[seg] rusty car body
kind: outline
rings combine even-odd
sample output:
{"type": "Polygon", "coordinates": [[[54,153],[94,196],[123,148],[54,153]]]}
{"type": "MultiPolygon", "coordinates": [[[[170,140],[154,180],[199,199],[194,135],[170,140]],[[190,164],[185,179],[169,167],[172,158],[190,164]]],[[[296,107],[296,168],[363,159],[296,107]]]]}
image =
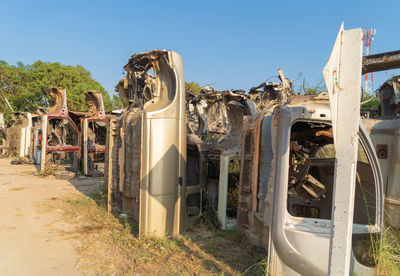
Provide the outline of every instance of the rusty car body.
{"type": "Polygon", "coordinates": [[[127,213],[139,223],[139,234],[152,234],[162,236],[175,235],[181,232],[184,224],[186,183],[185,175],[186,163],[186,129],[185,94],[183,68],[181,57],[176,53],[172,51],[153,50],[153,51],[136,54],[132,56],[124,67],[128,75],[118,83],[117,90],[126,107],[121,116],[111,121],[107,144],[108,151],[106,159],[106,167],[105,180],[108,187],[109,197],[109,210],[113,210],[127,213]]]}
{"type": "MultiPolygon", "coordinates": [[[[367,116],[360,120],[355,117],[344,116],[338,124],[337,111],[332,106],[335,95],[324,92],[317,95],[289,95],[285,101],[279,103],[268,101],[265,107],[255,115],[245,117],[244,130],[242,138],[242,156],[237,223],[238,231],[244,234],[255,244],[268,249],[268,275],[346,275],[344,262],[348,262],[350,274],[375,275],[375,260],[367,252],[372,249],[374,239],[378,238],[383,226],[383,219],[388,226],[400,228],[400,214],[398,174],[399,154],[399,115],[396,94],[399,78],[395,76],[384,83],[377,91],[380,98],[380,105],[375,117],[371,118],[367,116]],[[354,174],[350,173],[351,164],[336,168],[339,157],[338,145],[334,140],[335,134],[334,127],[343,133],[338,136],[342,140],[348,123],[356,123],[356,140],[351,142],[340,140],[347,148],[342,154],[347,159],[350,151],[355,150],[356,163],[354,174]],[[338,217],[344,220],[350,219],[350,237],[339,231],[341,241],[336,243],[332,235],[335,228],[334,214],[346,196],[353,197],[354,202],[347,202],[344,210],[351,212],[346,216],[338,217]],[[349,180],[342,183],[342,195],[336,190],[338,175],[348,170],[349,180]],[[335,264],[332,260],[334,250],[341,253],[343,262],[335,264]],[[342,243],[350,246],[348,256],[342,243]],[[332,250],[332,244],[337,247],[332,250]]],[[[353,53],[345,48],[336,51],[341,53],[336,57],[348,57],[337,64],[350,67],[341,70],[335,69],[324,75],[328,89],[333,86],[341,87],[336,92],[336,96],[344,91],[359,101],[361,82],[361,73],[390,69],[398,64],[398,51],[363,57],[363,66],[349,60],[360,58],[357,63],[361,64],[361,47],[357,46],[353,53]],[[341,71],[343,75],[339,78],[334,74],[341,71]],[[346,80],[350,80],[350,84],[345,84],[346,80]],[[328,81],[333,75],[333,82],[328,81]]],[[[358,41],[353,45],[362,45],[359,30],[350,34],[358,41]]],[[[345,104],[341,101],[339,108],[354,108],[348,99],[345,104]]],[[[350,35],[341,29],[339,36],[350,35]]],[[[346,46],[346,42],[339,43],[339,48],[346,46]]]]}
{"type": "Polygon", "coordinates": [[[9,151],[9,156],[16,157],[25,157],[29,156],[31,145],[31,138],[32,118],[32,114],[29,112],[12,112],[12,125],[7,128],[7,135],[9,151]]]}
{"type": "Polygon", "coordinates": [[[202,211],[210,209],[220,227],[225,230],[237,228],[239,232],[246,235],[252,243],[268,250],[268,274],[273,275],[315,275],[356,273],[373,276],[376,263],[365,251],[371,247],[371,240],[379,237],[384,221],[397,229],[400,225],[399,147],[400,139],[399,111],[396,92],[400,78],[396,76],[384,83],[378,91],[381,102],[377,117],[360,116],[361,73],[383,70],[398,66],[398,51],[362,57],[360,30],[345,30],[341,28],[330,59],[323,72],[328,91],[313,95],[294,95],[292,82],[279,70],[280,83],[264,82],[248,91],[219,91],[205,86],[198,96],[184,91],[181,59],[176,53],[157,50],[133,55],[125,67],[127,75],[116,87],[125,106],[120,116],[111,120],[107,136],[105,173],[109,196],[109,210],[127,214],[139,223],[139,234],[175,235],[199,217],[202,211]]]}
{"type": "Polygon", "coordinates": [[[66,90],[63,88],[54,88],[54,87],[49,90],[50,95],[54,98],[55,102],[53,106],[50,107],[47,113],[42,115],[41,124],[41,130],[37,140],[36,145],[40,145],[40,149],[41,153],[40,160],[41,171],[43,171],[52,164],[56,164],[65,166],[72,171],[78,172],[80,167],[81,147],[81,134],[77,126],[70,116],[68,111],[66,90]]]}
{"type": "Polygon", "coordinates": [[[83,166],[83,174],[88,176],[103,175],[104,173],[104,168],[106,145],[106,138],[109,121],[105,113],[102,95],[100,91],[87,91],[85,94],[88,110],[83,118],[81,118],[82,148],[83,166]]]}
{"type": "Polygon", "coordinates": [[[65,170],[83,174],[87,176],[102,176],[104,171],[106,135],[110,116],[105,114],[103,100],[101,92],[95,91],[89,91],[85,92],[85,97],[88,108],[88,112],[74,111],[68,110],[66,90],[63,88],[49,88],[49,94],[54,100],[54,105],[50,106],[48,112],[38,109],[38,115],[34,115],[32,130],[32,134],[30,156],[36,164],[40,164],[41,172],[52,166],[58,170],[65,170]]]}

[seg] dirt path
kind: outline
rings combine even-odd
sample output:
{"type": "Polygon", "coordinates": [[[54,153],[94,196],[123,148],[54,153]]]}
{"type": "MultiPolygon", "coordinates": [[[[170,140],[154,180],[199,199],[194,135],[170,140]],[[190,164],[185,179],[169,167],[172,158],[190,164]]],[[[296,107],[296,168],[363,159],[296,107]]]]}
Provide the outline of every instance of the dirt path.
{"type": "Polygon", "coordinates": [[[72,231],[74,226],[62,220],[60,210],[46,211],[41,210],[40,206],[55,198],[78,194],[81,187],[88,186],[87,180],[75,181],[75,185],[66,180],[48,179],[32,175],[36,170],[33,165],[10,165],[11,159],[0,159],[0,275],[82,275],[76,263],[79,257],[75,250],[80,244],[76,238],[63,234],[63,231],[72,231]]]}
{"type": "Polygon", "coordinates": [[[129,221],[122,222],[106,212],[101,204],[93,199],[100,194],[101,178],[82,178],[70,181],[35,176],[36,170],[33,165],[10,165],[11,159],[0,159],[0,275],[110,275],[132,275],[138,273],[142,275],[191,275],[195,272],[201,275],[241,275],[245,271],[250,271],[246,275],[263,275],[263,256],[253,250],[246,241],[235,232],[211,231],[208,226],[201,224],[194,226],[179,239],[170,239],[151,237],[137,237],[137,224],[129,221]]]}

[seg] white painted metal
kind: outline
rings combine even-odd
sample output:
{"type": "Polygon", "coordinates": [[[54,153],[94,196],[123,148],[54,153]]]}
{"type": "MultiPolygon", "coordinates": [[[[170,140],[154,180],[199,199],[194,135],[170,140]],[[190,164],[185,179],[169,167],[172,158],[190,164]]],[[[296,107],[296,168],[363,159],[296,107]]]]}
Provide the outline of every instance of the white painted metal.
{"type": "Polygon", "coordinates": [[[20,149],[19,156],[22,157],[28,156],[30,151],[31,134],[32,124],[32,114],[30,113],[26,113],[26,116],[28,121],[28,125],[22,128],[21,127],[20,145],[20,149]]]}
{"type": "Polygon", "coordinates": [[[226,210],[227,212],[227,203],[228,185],[229,167],[229,163],[232,158],[239,156],[240,150],[231,150],[225,151],[220,155],[220,168],[218,192],[218,209],[217,213],[219,222],[222,230],[231,230],[235,229],[236,225],[236,219],[231,218],[227,217],[226,210]]]}
{"type": "Polygon", "coordinates": [[[229,164],[230,156],[226,154],[221,154],[220,159],[220,168],[218,192],[219,193],[218,198],[218,209],[217,213],[218,215],[218,219],[221,225],[221,229],[226,231],[226,208],[227,200],[228,182],[229,164]]]}
{"type": "Polygon", "coordinates": [[[86,119],[84,119],[82,125],[83,139],[82,144],[83,142],[83,159],[84,165],[83,167],[84,175],[88,175],[89,171],[88,170],[88,120],[86,119]]]}
{"type": "Polygon", "coordinates": [[[0,128],[5,128],[4,120],[4,116],[3,113],[0,113],[0,128]]]}
{"type": "Polygon", "coordinates": [[[42,130],[41,149],[41,157],[40,166],[40,170],[43,171],[45,170],[46,152],[47,138],[47,129],[48,119],[48,115],[43,115],[42,118],[42,130]]]}
{"type": "Polygon", "coordinates": [[[20,157],[24,157],[25,155],[26,137],[25,137],[26,135],[26,129],[25,127],[20,129],[21,134],[20,137],[20,142],[19,155],[20,157]]]}
{"type": "Polygon", "coordinates": [[[41,149],[40,151],[41,145],[39,143],[39,129],[36,129],[34,133],[33,142],[33,156],[32,156],[34,160],[34,164],[40,164],[41,157],[41,149]]]}
{"type": "Polygon", "coordinates": [[[331,232],[328,275],[349,275],[350,269],[353,217],[355,188],[355,178],[357,161],[358,139],[358,135],[360,116],[360,110],[362,54],[362,30],[358,29],[344,30],[342,24],[328,62],[323,70],[324,79],[328,90],[332,120],[336,157],[333,200],[331,232]]]}

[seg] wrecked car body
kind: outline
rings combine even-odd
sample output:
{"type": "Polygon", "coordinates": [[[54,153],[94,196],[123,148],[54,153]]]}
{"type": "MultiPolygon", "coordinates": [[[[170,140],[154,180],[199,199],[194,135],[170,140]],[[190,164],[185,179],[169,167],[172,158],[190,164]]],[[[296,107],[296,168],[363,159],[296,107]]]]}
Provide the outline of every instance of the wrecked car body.
{"type": "Polygon", "coordinates": [[[188,100],[188,109],[189,123],[188,127],[191,132],[188,137],[188,157],[187,172],[196,170],[197,174],[188,174],[188,184],[199,177],[202,191],[202,201],[206,204],[205,208],[211,209],[217,216],[218,223],[223,230],[230,230],[234,229],[236,225],[237,195],[239,180],[241,149],[241,136],[243,125],[243,116],[256,113],[256,106],[249,96],[242,91],[215,91],[211,88],[207,87],[202,90],[200,95],[195,96],[188,100]],[[190,164],[190,160],[193,160],[193,164],[190,164]]]}
{"type": "Polygon", "coordinates": [[[24,157],[29,156],[31,145],[31,138],[32,118],[32,114],[28,112],[12,112],[12,120],[13,122],[11,126],[7,128],[7,135],[9,151],[9,156],[24,157]]]}
{"type": "MultiPolygon", "coordinates": [[[[247,168],[242,165],[242,181],[239,193],[238,226],[239,231],[246,234],[254,243],[269,249],[269,258],[271,265],[271,276],[282,273],[297,275],[316,275],[327,274],[332,206],[333,184],[335,157],[330,120],[328,96],[323,94],[314,97],[296,96],[280,108],[270,108],[270,115],[250,120],[257,127],[248,129],[243,144],[243,156],[256,153],[251,149],[258,151],[259,161],[255,164],[255,160],[246,166],[249,170],[248,176],[243,171],[247,168]]],[[[361,128],[360,142],[364,149],[359,151],[358,171],[359,179],[357,183],[353,232],[353,239],[369,239],[371,233],[379,232],[381,220],[382,184],[376,156],[365,129],[361,128]],[[364,195],[367,195],[368,207],[365,206],[364,195]]],[[[360,254],[352,257],[353,271],[369,272],[372,260],[360,260],[360,254]]]]}
{"type": "MultiPolygon", "coordinates": [[[[198,221],[203,208],[209,208],[215,216],[215,223],[220,225],[222,229],[234,229],[236,224],[237,194],[239,180],[241,145],[241,137],[243,116],[256,113],[256,106],[243,91],[215,91],[211,88],[205,87],[198,96],[186,92],[186,99],[184,103],[185,130],[187,127],[186,141],[182,146],[186,148],[186,160],[185,167],[186,173],[185,184],[182,192],[174,191],[181,194],[181,201],[180,210],[182,217],[180,228],[184,228],[198,221]]],[[[143,143],[146,139],[142,125],[146,104],[159,94],[155,89],[158,81],[156,77],[146,71],[152,65],[142,66],[137,65],[146,54],[151,58],[154,53],[150,52],[132,56],[131,63],[124,67],[128,72],[128,76],[121,80],[116,88],[126,107],[120,116],[111,120],[107,140],[107,151],[105,176],[105,181],[109,188],[109,210],[125,213],[141,224],[142,216],[141,192],[141,164],[145,157],[139,143],[143,143]]],[[[158,148],[157,144],[153,143],[150,150],[158,148]]],[[[169,232],[156,232],[162,235],[172,234],[169,232]]],[[[142,235],[147,232],[139,230],[142,235]]]]}
{"type": "MultiPolygon", "coordinates": [[[[111,120],[107,140],[105,173],[109,196],[109,210],[125,213],[138,221],[140,234],[154,233],[165,236],[178,233],[208,208],[212,209],[221,228],[227,230],[235,227],[249,238],[251,242],[269,251],[268,267],[270,275],[321,275],[344,270],[367,275],[374,275],[375,260],[364,252],[372,246],[370,241],[378,237],[382,229],[384,194],[388,195],[384,205],[395,218],[391,225],[400,226],[397,175],[398,151],[398,104],[394,95],[398,80],[395,76],[380,88],[382,118],[360,118],[358,93],[361,88],[361,73],[374,68],[371,60],[363,59],[365,67],[361,68],[362,55],[360,30],[341,31],[330,61],[323,72],[328,90],[317,95],[294,95],[291,81],[279,70],[280,83],[262,83],[247,94],[240,91],[215,91],[208,87],[203,88],[200,95],[186,94],[186,114],[184,110],[183,92],[162,83],[173,79],[182,81],[183,73],[167,75],[161,68],[159,62],[164,59],[166,65],[173,63],[170,52],[155,51],[134,55],[125,67],[128,74],[116,87],[126,107],[120,117],[111,120]],[[172,154],[169,163],[173,177],[161,165],[153,179],[160,181],[151,185],[146,175],[159,165],[149,161],[155,150],[162,152],[175,143],[180,143],[179,154],[172,154]],[[170,121],[157,121],[159,137],[155,139],[152,118],[148,113],[165,111],[175,100],[166,105],[157,104],[164,94],[174,90],[179,100],[170,121]],[[359,107],[349,111],[347,106],[339,103],[347,100],[359,107]],[[168,132],[173,138],[162,141],[168,132]],[[177,124],[188,131],[183,135],[177,124]],[[382,179],[393,181],[388,186],[382,179]],[[168,123],[175,125],[166,131],[168,123]],[[346,198],[342,203],[338,197],[346,198]],[[347,264],[341,265],[340,258],[347,264]]],[[[155,158],[164,164],[164,158],[157,154],[155,158]]],[[[390,66],[396,63],[390,59],[390,66]]]]}
{"type": "Polygon", "coordinates": [[[92,176],[104,174],[104,168],[106,145],[107,128],[109,123],[109,119],[106,116],[101,92],[97,91],[87,91],[85,94],[87,104],[89,109],[81,120],[82,145],[83,169],[84,175],[92,176]]]}
{"type": "Polygon", "coordinates": [[[67,105],[66,90],[62,88],[50,88],[49,92],[55,101],[54,105],[50,107],[47,114],[43,114],[41,120],[41,130],[38,136],[37,145],[40,145],[40,160],[41,172],[53,165],[62,165],[67,169],[73,171],[78,172],[80,168],[79,166],[81,154],[81,134],[77,126],[70,116],[67,105]]]}
{"type": "MultiPolygon", "coordinates": [[[[350,273],[365,275],[375,275],[375,260],[367,253],[373,246],[373,240],[378,239],[383,225],[383,218],[388,225],[397,229],[400,225],[399,213],[398,156],[398,137],[399,121],[398,102],[395,97],[398,86],[399,77],[395,76],[384,83],[379,89],[380,105],[375,117],[364,116],[356,130],[358,134],[358,147],[353,137],[352,142],[338,141],[346,144],[348,150],[343,152],[345,158],[349,157],[350,148],[355,151],[356,162],[354,174],[348,173],[349,181],[343,182],[342,192],[352,194],[350,187],[353,185],[354,203],[350,201],[345,204],[350,213],[339,218],[350,222],[350,237],[345,237],[342,231],[338,232],[341,236],[339,242],[333,238],[332,231],[335,227],[333,214],[339,210],[338,205],[343,204],[345,196],[335,191],[335,179],[341,173],[351,168],[351,164],[336,168],[339,156],[335,140],[334,127],[345,130],[346,123],[356,123],[347,119],[358,117],[349,115],[343,117],[344,121],[338,123],[337,111],[331,105],[334,97],[345,91],[354,93],[355,101],[359,100],[360,89],[350,87],[361,87],[361,73],[390,69],[398,63],[399,57],[396,51],[363,58],[363,67],[359,66],[339,70],[335,69],[324,76],[328,88],[335,86],[342,88],[329,96],[327,91],[316,95],[303,95],[289,96],[287,102],[270,105],[257,114],[245,117],[244,130],[242,140],[242,160],[237,223],[239,232],[244,234],[255,244],[268,249],[268,275],[325,275],[331,273],[343,272],[345,266],[344,262],[348,262],[350,273]],[[338,250],[345,243],[349,245],[349,256],[335,266],[332,256],[334,251],[341,252],[340,260],[347,254],[345,248],[338,250]],[[341,71],[347,75],[339,78],[334,74],[341,71]],[[332,249],[332,244],[336,244],[337,248],[332,249]],[[335,193],[341,198],[336,200],[335,193]],[[351,84],[345,84],[347,78],[351,84]],[[330,83],[327,78],[335,80],[330,83]],[[351,184],[352,178],[356,183],[351,184]]],[[[349,61],[362,53],[358,45],[354,55],[346,48],[338,56],[347,56],[346,60],[339,62],[340,66],[350,66],[349,61]]],[[[350,108],[354,105],[341,104],[341,108],[350,108]]],[[[361,38],[358,32],[355,37],[360,44],[361,38]]],[[[341,43],[340,46],[347,47],[345,43],[341,43]]]]}
{"type": "Polygon", "coordinates": [[[398,108],[399,104],[396,98],[396,94],[399,88],[400,76],[394,76],[385,82],[378,90],[380,101],[378,116],[371,118],[364,118],[363,121],[374,145],[375,150],[378,157],[379,165],[382,172],[382,176],[385,181],[384,185],[385,203],[385,224],[397,229],[400,229],[400,186],[398,181],[400,176],[399,163],[400,145],[399,141],[400,129],[400,120],[398,108]]]}
{"type": "Polygon", "coordinates": [[[109,210],[127,213],[139,223],[139,234],[153,234],[162,236],[175,235],[181,232],[183,227],[186,185],[185,173],[186,165],[186,129],[185,94],[183,68],[181,57],[173,51],[156,50],[133,55],[124,68],[127,72],[127,76],[119,82],[117,88],[121,98],[127,107],[119,118],[111,120],[109,134],[107,138],[107,146],[109,150],[106,159],[106,167],[105,180],[108,186],[109,198],[109,210]]]}
{"type": "Polygon", "coordinates": [[[88,107],[88,112],[72,111],[68,110],[66,92],[65,88],[49,88],[49,95],[54,99],[54,103],[47,112],[41,109],[37,111],[39,115],[35,116],[32,131],[32,143],[31,156],[36,164],[39,164],[42,172],[50,168],[61,170],[71,171],[76,173],[81,172],[87,176],[100,176],[104,174],[105,151],[106,135],[109,118],[105,113],[102,95],[99,91],[88,91],[85,93],[86,103],[88,107]]]}

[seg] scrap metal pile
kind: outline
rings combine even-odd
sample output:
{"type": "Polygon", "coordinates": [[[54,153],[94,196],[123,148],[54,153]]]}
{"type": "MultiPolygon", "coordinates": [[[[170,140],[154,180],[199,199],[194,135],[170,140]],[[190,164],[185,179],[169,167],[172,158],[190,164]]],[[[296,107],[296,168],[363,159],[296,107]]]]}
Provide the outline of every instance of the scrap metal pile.
{"type": "MultiPolygon", "coordinates": [[[[125,106],[121,114],[110,121],[110,127],[107,138],[105,181],[109,192],[109,210],[124,213],[139,222],[140,233],[144,233],[153,227],[159,235],[165,235],[189,225],[197,222],[203,209],[211,212],[215,216],[214,223],[224,229],[231,229],[235,228],[237,207],[243,124],[243,117],[255,114],[269,104],[285,101],[292,93],[292,83],[283,76],[283,71],[279,69],[281,83],[264,83],[247,94],[243,90],[219,91],[205,86],[197,96],[170,84],[178,81],[181,76],[170,75],[167,70],[172,52],[155,50],[133,55],[125,67],[127,74],[118,84],[116,88],[125,106]],[[179,120],[184,126],[186,144],[182,144],[181,156],[185,161],[186,179],[172,179],[169,185],[165,179],[163,185],[172,187],[175,195],[173,201],[160,201],[167,213],[176,212],[179,204],[180,221],[166,227],[164,217],[153,215],[163,222],[148,226],[149,217],[144,217],[144,212],[156,207],[147,205],[142,202],[153,196],[145,184],[149,180],[144,171],[153,171],[157,168],[145,167],[152,157],[152,150],[161,149],[161,143],[175,134],[163,125],[157,125],[158,130],[165,130],[167,134],[160,133],[146,154],[144,146],[152,134],[143,125],[149,112],[161,112],[164,103],[170,102],[168,106],[172,106],[175,97],[186,100],[178,105],[178,111],[183,103],[187,109],[179,120]],[[165,205],[176,206],[168,209],[165,205]]],[[[158,173],[157,178],[169,179],[170,170],[161,175],[158,173]]],[[[163,198],[163,188],[154,188],[158,197],[163,198]]],[[[173,168],[180,158],[176,158],[167,165],[173,168]]],[[[149,120],[149,128],[156,121],[149,120]]],[[[164,157],[159,157],[161,163],[164,157]]],[[[158,183],[154,187],[162,184],[158,183]]]]}
{"type": "Polygon", "coordinates": [[[109,119],[105,113],[101,92],[93,91],[89,91],[85,93],[88,108],[88,112],[76,112],[68,110],[67,103],[66,90],[62,88],[49,88],[49,96],[54,99],[54,103],[47,112],[38,107],[37,114],[25,112],[14,112],[12,115],[13,123],[11,127],[0,129],[0,136],[3,132],[2,149],[4,156],[19,157],[12,161],[13,164],[28,163],[40,164],[40,170],[43,172],[49,170],[64,170],[76,173],[81,172],[86,175],[102,175],[104,171],[106,132],[109,119]],[[81,156],[83,156],[83,162],[81,162],[81,156]]]}
{"type": "Polygon", "coordinates": [[[118,84],[116,88],[125,106],[120,117],[111,120],[107,140],[107,149],[105,183],[108,187],[109,210],[126,213],[139,223],[139,234],[174,235],[180,233],[189,217],[185,210],[187,200],[196,188],[187,188],[185,175],[186,147],[186,122],[184,81],[182,61],[179,55],[172,51],[155,50],[133,55],[124,67],[127,74],[118,84]]]}
{"type": "MultiPolygon", "coordinates": [[[[280,233],[284,228],[293,235],[304,234],[307,239],[301,237],[309,246],[308,231],[321,231],[319,244],[327,253],[329,246],[329,226],[326,222],[332,217],[335,151],[328,95],[326,91],[316,95],[294,95],[292,83],[279,69],[279,83],[264,82],[247,93],[243,91],[219,91],[205,86],[198,96],[184,91],[180,85],[183,76],[180,65],[174,67],[172,56],[179,57],[175,53],[155,50],[132,56],[125,68],[127,75],[116,87],[125,106],[120,116],[112,119],[107,137],[106,179],[109,195],[109,210],[125,213],[138,221],[140,234],[175,235],[187,226],[197,223],[202,211],[214,214],[214,222],[224,229],[236,228],[255,244],[267,248],[272,241],[283,247],[290,242],[268,234],[271,228],[280,233]],[[171,74],[172,66],[176,69],[175,74],[171,74]]],[[[357,226],[353,234],[358,241],[354,243],[356,271],[370,271],[371,260],[358,254],[357,247],[365,241],[365,234],[378,232],[370,225],[379,223],[379,210],[381,182],[377,171],[376,156],[365,129],[361,127],[356,178],[356,192],[354,222],[357,226]],[[362,225],[369,225],[370,232],[362,225]]],[[[328,257],[321,254],[321,264],[307,261],[316,272],[324,271],[328,257]]],[[[304,246],[295,244],[305,258],[309,256],[304,246]]],[[[389,107],[393,109],[398,107],[392,103],[389,107]]],[[[280,254],[277,249],[270,254],[280,254]]],[[[302,270],[294,264],[296,271],[302,270]]]]}

